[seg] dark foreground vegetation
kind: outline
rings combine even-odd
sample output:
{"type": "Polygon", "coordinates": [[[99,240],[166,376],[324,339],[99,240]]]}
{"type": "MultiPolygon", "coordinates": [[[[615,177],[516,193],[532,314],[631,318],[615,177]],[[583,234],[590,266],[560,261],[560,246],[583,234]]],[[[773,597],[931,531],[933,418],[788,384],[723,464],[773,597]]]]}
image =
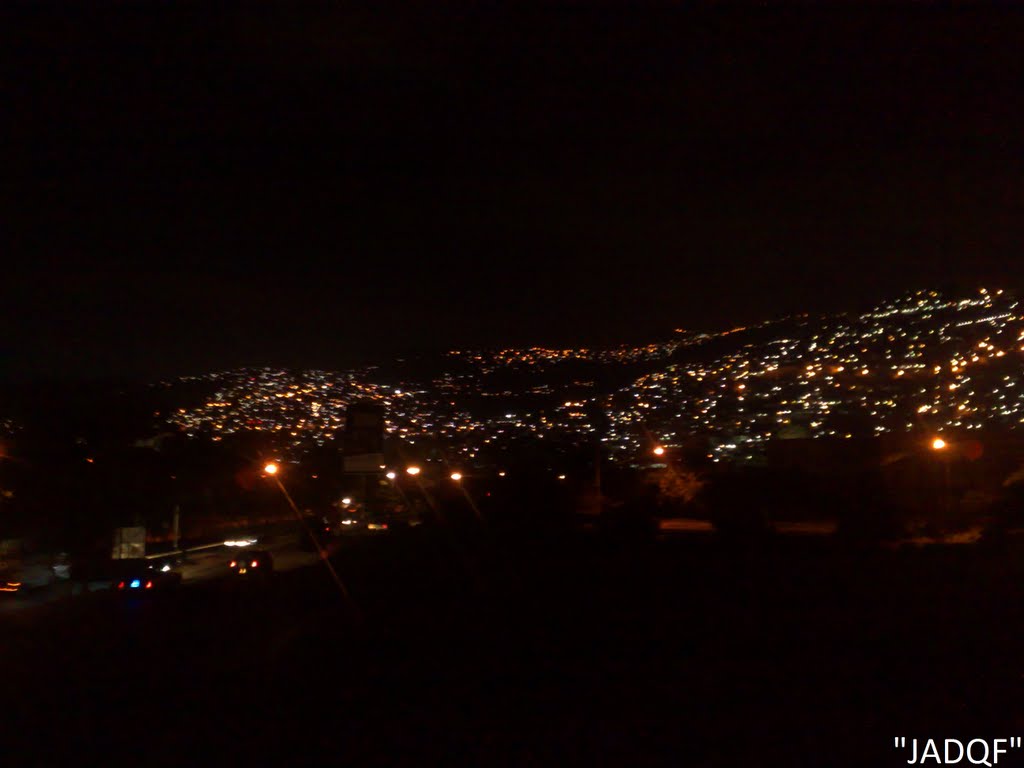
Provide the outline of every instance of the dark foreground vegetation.
{"type": "Polygon", "coordinates": [[[713,535],[619,543],[575,534],[519,530],[492,537],[419,529],[396,536],[354,540],[332,558],[361,613],[357,620],[322,567],[279,574],[266,590],[236,591],[215,580],[151,602],[114,601],[106,594],[4,619],[2,643],[6,700],[2,747],[10,760],[26,757],[36,764],[262,764],[731,765],[887,765],[908,759],[893,749],[893,736],[1006,738],[1023,727],[1021,639],[1022,562],[1012,542],[996,553],[977,546],[895,550],[839,545],[835,539],[777,538],[756,543],[727,542],[713,535]]]}

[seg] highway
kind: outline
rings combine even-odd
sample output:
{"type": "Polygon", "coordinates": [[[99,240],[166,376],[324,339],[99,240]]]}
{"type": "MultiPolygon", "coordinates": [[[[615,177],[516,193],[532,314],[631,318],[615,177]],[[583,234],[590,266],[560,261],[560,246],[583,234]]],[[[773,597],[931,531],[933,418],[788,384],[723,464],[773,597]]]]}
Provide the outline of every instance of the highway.
{"type": "Polygon", "coordinates": [[[277,534],[257,541],[249,547],[224,546],[188,553],[185,563],[178,569],[182,573],[183,585],[189,585],[213,579],[222,578],[228,575],[228,563],[234,557],[242,555],[247,548],[266,550],[272,553],[275,572],[286,572],[291,570],[316,564],[320,559],[315,552],[301,551],[300,546],[300,534],[277,534]]]}
{"type": "MultiPolygon", "coordinates": [[[[95,580],[84,583],[61,580],[56,580],[43,587],[23,590],[20,594],[0,601],[0,616],[28,610],[37,610],[44,606],[63,607],[69,599],[87,598],[92,594],[110,590],[110,580],[95,580]]],[[[192,586],[229,576],[228,562],[245,548],[228,546],[222,543],[201,545],[186,551],[183,563],[175,568],[182,576],[182,586],[192,586]]],[[[255,536],[256,542],[251,548],[270,551],[274,559],[275,572],[285,572],[318,564],[319,558],[315,552],[305,551],[300,545],[300,538],[304,533],[287,533],[275,532],[263,538],[255,536]]],[[[160,553],[148,555],[155,561],[162,558],[160,553]]]]}

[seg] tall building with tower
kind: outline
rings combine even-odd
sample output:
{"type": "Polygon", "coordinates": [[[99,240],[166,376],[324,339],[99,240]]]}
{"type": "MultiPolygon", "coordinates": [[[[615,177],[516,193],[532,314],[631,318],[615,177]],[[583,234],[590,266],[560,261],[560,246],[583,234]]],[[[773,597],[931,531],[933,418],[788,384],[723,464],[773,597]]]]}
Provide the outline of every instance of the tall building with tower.
{"type": "Polygon", "coordinates": [[[384,463],[383,446],[385,423],[385,410],[375,403],[352,403],[347,410],[343,446],[344,472],[349,473],[380,473],[380,466],[384,463]]]}

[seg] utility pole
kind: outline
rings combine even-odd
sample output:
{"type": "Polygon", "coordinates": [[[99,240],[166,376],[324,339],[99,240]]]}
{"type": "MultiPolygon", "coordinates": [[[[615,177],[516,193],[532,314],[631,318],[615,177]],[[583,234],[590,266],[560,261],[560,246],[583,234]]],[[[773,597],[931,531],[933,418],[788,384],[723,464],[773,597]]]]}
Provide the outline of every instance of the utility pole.
{"type": "Polygon", "coordinates": [[[602,468],[602,439],[607,432],[609,425],[609,419],[603,407],[596,401],[592,400],[588,404],[587,409],[592,428],[594,447],[594,493],[593,506],[588,513],[600,516],[603,512],[604,506],[602,468]]]}
{"type": "Polygon", "coordinates": [[[172,518],[173,551],[177,551],[179,548],[180,520],[180,510],[179,505],[175,505],[172,518]]]}
{"type": "Polygon", "coordinates": [[[945,488],[947,523],[951,518],[954,512],[953,493],[951,479],[950,459],[948,457],[944,464],[945,470],[945,488]]]}

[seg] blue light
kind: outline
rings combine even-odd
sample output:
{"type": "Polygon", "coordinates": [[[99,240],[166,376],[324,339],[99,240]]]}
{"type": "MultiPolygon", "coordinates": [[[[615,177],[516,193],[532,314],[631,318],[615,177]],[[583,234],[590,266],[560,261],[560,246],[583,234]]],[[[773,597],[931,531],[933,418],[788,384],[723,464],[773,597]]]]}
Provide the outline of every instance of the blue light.
{"type": "Polygon", "coordinates": [[[138,588],[142,585],[141,584],[140,580],[136,579],[130,583],[130,587],[133,588],[138,588]]]}

